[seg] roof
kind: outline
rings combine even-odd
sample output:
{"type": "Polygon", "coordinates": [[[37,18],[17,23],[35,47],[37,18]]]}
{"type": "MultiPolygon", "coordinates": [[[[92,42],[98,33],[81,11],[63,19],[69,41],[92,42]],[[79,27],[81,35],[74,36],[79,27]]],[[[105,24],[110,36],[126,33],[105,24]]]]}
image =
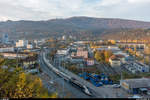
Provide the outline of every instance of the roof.
{"type": "Polygon", "coordinates": [[[118,55],[114,55],[119,58],[124,58],[125,56],[120,54],[116,54],[118,55]]]}
{"type": "Polygon", "coordinates": [[[150,78],[139,78],[135,79],[131,79],[123,80],[123,82],[127,82],[125,83],[129,84],[130,88],[140,88],[144,87],[142,88],[146,87],[150,87],[150,78]]]}
{"type": "Polygon", "coordinates": [[[85,60],[95,60],[92,58],[85,58],[85,60]]]}
{"type": "Polygon", "coordinates": [[[81,56],[74,56],[76,57],[72,57],[72,59],[83,59],[83,57],[81,56]]]}
{"type": "Polygon", "coordinates": [[[109,58],[112,60],[119,60],[120,58],[124,58],[126,56],[119,54],[117,55],[113,55],[109,58]]]}

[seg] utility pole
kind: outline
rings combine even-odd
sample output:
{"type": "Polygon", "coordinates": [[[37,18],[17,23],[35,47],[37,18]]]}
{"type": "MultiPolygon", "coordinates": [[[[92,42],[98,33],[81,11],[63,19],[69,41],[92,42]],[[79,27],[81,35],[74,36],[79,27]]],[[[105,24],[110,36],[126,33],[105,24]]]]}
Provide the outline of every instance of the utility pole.
{"type": "Polygon", "coordinates": [[[18,67],[19,60],[18,62],[19,59],[18,58],[18,51],[19,51],[17,47],[17,56],[16,54],[17,60],[17,69],[18,67]]]}

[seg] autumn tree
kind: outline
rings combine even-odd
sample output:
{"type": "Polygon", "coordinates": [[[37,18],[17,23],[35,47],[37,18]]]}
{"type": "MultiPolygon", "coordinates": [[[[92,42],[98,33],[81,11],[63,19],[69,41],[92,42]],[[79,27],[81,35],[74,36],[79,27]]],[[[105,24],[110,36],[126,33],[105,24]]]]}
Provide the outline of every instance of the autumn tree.
{"type": "Polygon", "coordinates": [[[96,51],[95,54],[95,59],[100,62],[107,62],[105,63],[109,62],[109,58],[113,55],[112,51],[107,50],[109,51],[105,50],[102,50],[104,51],[96,51]]]}
{"type": "MultiPolygon", "coordinates": [[[[11,68],[11,67],[10,65],[7,69],[4,69],[0,67],[0,97],[3,98],[49,98],[47,97],[51,98],[51,96],[48,92],[47,89],[44,88],[42,82],[39,77],[35,76],[36,75],[25,74],[21,68],[22,67],[18,67],[13,70],[14,71],[10,70],[11,68]]],[[[51,95],[54,97],[56,97],[56,95],[51,95]]]]}
{"type": "Polygon", "coordinates": [[[105,61],[105,62],[109,62],[109,58],[114,54],[110,51],[104,51],[105,61]]]}
{"type": "Polygon", "coordinates": [[[101,51],[96,51],[95,54],[95,58],[96,60],[101,62],[105,60],[105,58],[104,53],[100,52],[101,51]]]}

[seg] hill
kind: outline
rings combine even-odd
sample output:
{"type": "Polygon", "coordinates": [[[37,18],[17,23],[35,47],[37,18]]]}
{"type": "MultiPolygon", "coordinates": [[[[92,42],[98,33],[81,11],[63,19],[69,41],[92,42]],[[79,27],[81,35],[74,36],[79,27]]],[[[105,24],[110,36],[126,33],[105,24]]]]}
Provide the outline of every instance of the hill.
{"type": "Polygon", "coordinates": [[[80,36],[88,36],[98,34],[98,35],[106,33],[104,34],[106,34],[110,32],[111,31],[117,32],[121,30],[131,29],[135,29],[139,28],[146,29],[150,28],[150,22],[137,21],[133,20],[118,19],[106,18],[101,18],[83,17],[70,17],[72,18],[62,19],[55,19],[44,21],[27,21],[23,20],[19,21],[13,21],[9,20],[5,22],[0,22],[0,35],[1,37],[3,33],[8,33],[11,38],[27,38],[31,39],[36,38],[40,38],[54,36],[58,36],[66,34],[68,34],[80,36]]]}
{"type": "Polygon", "coordinates": [[[150,42],[150,29],[132,29],[130,30],[123,30],[119,32],[114,32],[107,34],[103,34],[103,39],[108,39],[123,40],[145,40],[143,41],[147,40],[145,41],[150,42]]]}

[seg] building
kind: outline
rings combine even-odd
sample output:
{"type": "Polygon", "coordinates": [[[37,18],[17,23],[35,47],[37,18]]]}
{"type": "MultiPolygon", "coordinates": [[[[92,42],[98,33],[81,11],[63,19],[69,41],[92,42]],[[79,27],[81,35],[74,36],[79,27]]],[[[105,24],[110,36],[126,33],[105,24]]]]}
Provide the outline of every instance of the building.
{"type": "Polygon", "coordinates": [[[73,63],[79,63],[77,64],[81,63],[84,63],[84,61],[83,57],[73,57],[69,60],[73,63]]]}
{"type": "Polygon", "coordinates": [[[1,53],[1,54],[4,58],[13,59],[20,58],[21,59],[25,59],[28,55],[24,53],[17,53],[19,54],[12,52],[4,52],[6,53],[1,53]]]}
{"type": "Polygon", "coordinates": [[[114,51],[119,51],[120,49],[119,50],[118,46],[108,46],[108,49],[114,51]]]}
{"type": "Polygon", "coordinates": [[[66,36],[64,36],[66,35],[62,36],[62,40],[66,40],[66,36]]]}
{"type": "Polygon", "coordinates": [[[120,55],[114,55],[109,58],[110,65],[113,67],[115,67],[120,66],[120,65],[125,63],[126,62],[125,57],[125,56],[118,54],[120,55]]]}
{"type": "Polygon", "coordinates": [[[104,50],[108,51],[109,50],[113,52],[114,53],[120,51],[120,49],[116,46],[99,46],[101,47],[96,49],[101,51],[104,50]]]}
{"type": "Polygon", "coordinates": [[[57,50],[57,55],[67,55],[69,53],[69,49],[60,49],[62,50],[57,50]]]}
{"type": "Polygon", "coordinates": [[[28,44],[28,40],[18,40],[20,41],[16,42],[16,47],[26,47],[28,44]]]}
{"type": "Polygon", "coordinates": [[[75,56],[79,57],[88,58],[88,51],[84,50],[77,50],[77,55],[75,56]]]}
{"type": "Polygon", "coordinates": [[[115,55],[122,55],[126,57],[130,56],[126,53],[121,51],[118,51],[113,53],[115,55]]]}
{"type": "Polygon", "coordinates": [[[145,55],[140,51],[136,51],[136,55],[139,56],[143,57],[145,55]]]}
{"type": "Polygon", "coordinates": [[[2,40],[2,44],[3,43],[7,44],[9,41],[8,34],[3,34],[2,40]]]}
{"type": "Polygon", "coordinates": [[[29,67],[27,66],[32,65],[36,63],[37,61],[37,57],[36,57],[30,56],[32,57],[28,57],[26,58],[21,60],[22,64],[24,65],[22,66],[29,67]]]}
{"type": "Polygon", "coordinates": [[[89,66],[93,66],[95,63],[94,59],[90,58],[86,58],[85,61],[86,61],[86,65],[89,66]]]}
{"type": "Polygon", "coordinates": [[[33,49],[33,48],[32,44],[27,44],[27,49],[33,49]]]}
{"type": "Polygon", "coordinates": [[[72,52],[71,55],[71,57],[76,57],[76,52],[72,52]]]}
{"type": "Polygon", "coordinates": [[[134,63],[133,62],[133,67],[134,65],[136,69],[140,72],[149,72],[149,66],[145,64],[138,62],[134,63]]]}
{"type": "Polygon", "coordinates": [[[138,62],[128,62],[125,67],[125,68],[134,74],[138,72],[149,72],[149,66],[145,64],[138,62]]]}
{"type": "Polygon", "coordinates": [[[135,79],[130,79],[122,80],[120,83],[122,88],[128,92],[134,94],[140,94],[144,92],[147,92],[150,87],[150,78],[139,78],[135,79]]]}
{"type": "Polygon", "coordinates": [[[117,67],[121,65],[121,63],[120,59],[111,57],[110,59],[109,57],[109,62],[112,67],[117,67]]]}
{"type": "Polygon", "coordinates": [[[4,48],[0,48],[0,52],[14,52],[15,51],[14,47],[8,47],[4,48]]]}

